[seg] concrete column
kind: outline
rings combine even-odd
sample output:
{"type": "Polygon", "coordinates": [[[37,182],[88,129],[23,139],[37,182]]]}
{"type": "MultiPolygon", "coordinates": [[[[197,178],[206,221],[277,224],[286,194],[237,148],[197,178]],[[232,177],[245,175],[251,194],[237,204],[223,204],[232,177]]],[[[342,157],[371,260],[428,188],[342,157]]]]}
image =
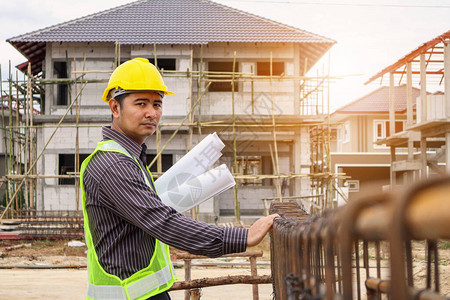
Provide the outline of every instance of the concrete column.
{"type": "Polygon", "coordinates": [[[421,121],[422,123],[427,121],[427,104],[426,85],[426,67],[425,54],[421,54],[420,57],[420,82],[421,90],[420,88],[421,114],[421,121]]]}
{"type": "Polygon", "coordinates": [[[395,146],[391,146],[390,149],[390,169],[391,177],[390,175],[391,183],[391,189],[394,189],[396,185],[396,175],[393,168],[393,163],[395,162],[396,158],[396,150],[395,146]]]}
{"type": "Polygon", "coordinates": [[[421,146],[421,160],[422,164],[421,169],[421,179],[423,179],[427,178],[427,151],[426,138],[421,137],[420,148],[421,146]]]}
{"type": "MultiPolygon", "coordinates": [[[[300,105],[299,101],[300,97],[300,81],[295,79],[294,84],[294,100],[293,98],[294,104],[294,114],[299,115],[300,115],[300,105]]],[[[294,57],[294,76],[300,76],[300,48],[298,44],[294,43],[294,57]]]]}
{"type": "Polygon", "coordinates": [[[412,89],[412,66],[410,61],[408,64],[407,62],[407,119],[406,126],[407,128],[412,126],[413,124],[413,108],[412,89]]]}
{"type": "Polygon", "coordinates": [[[446,165],[446,170],[447,174],[450,174],[450,148],[449,150],[450,142],[450,132],[446,132],[445,136],[446,150],[446,154],[445,152],[446,157],[446,161],[445,159],[446,165]]]}
{"type": "MultiPolygon", "coordinates": [[[[303,126],[300,131],[301,133],[301,154],[300,152],[301,160],[301,174],[310,174],[311,159],[310,161],[311,154],[310,147],[310,139],[309,128],[303,126]]],[[[302,177],[301,180],[301,194],[305,196],[312,194],[311,187],[311,181],[309,177],[302,177]]]]}
{"type": "MultiPolygon", "coordinates": [[[[412,65],[410,61],[408,64],[407,62],[407,117],[406,128],[412,127],[413,123],[413,109],[412,88],[412,65]]],[[[408,160],[413,160],[413,142],[412,140],[408,140],[408,160]]],[[[410,183],[412,179],[410,177],[410,183]]]]}
{"type": "MultiPolygon", "coordinates": [[[[445,89],[444,87],[445,95],[446,117],[448,119],[450,119],[450,76],[447,76],[447,74],[450,74],[450,40],[448,39],[447,38],[447,43],[444,47],[444,65],[445,83],[445,89]]],[[[446,169],[447,173],[450,173],[450,134],[448,131],[445,136],[446,140],[446,169]]]]}
{"type": "MultiPolygon", "coordinates": [[[[301,167],[302,163],[301,152],[302,149],[301,144],[301,138],[300,129],[296,129],[295,132],[295,137],[293,147],[293,151],[294,173],[296,174],[300,174],[301,172],[301,167]]],[[[296,178],[291,181],[295,184],[293,184],[293,195],[297,196],[301,194],[301,183],[300,178],[296,178]]]]}
{"type": "MultiPolygon", "coordinates": [[[[294,159],[295,165],[294,169],[296,174],[306,174],[310,173],[310,154],[309,131],[307,127],[303,127],[296,131],[296,137],[294,141],[294,159]]],[[[295,178],[294,195],[297,196],[302,196],[311,195],[311,182],[308,176],[303,178],[295,178]]]]}
{"type": "MultiPolygon", "coordinates": [[[[45,200],[44,193],[46,184],[44,179],[38,179],[37,181],[35,206],[37,210],[43,210],[44,208],[44,198],[45,200]]],[[[46,136],[42,133],[47,129],[43,128],[39,128],[37,129],[36,140],[36,148],[39,153],[43,147],[45,143],[44,136],[46,136]]],[[[37,174],[45,174],[44,164],[45,160],[45,156],[42,156],[36,165],[36,170],[37,174]]]]}
{"type": "Polygon", "coordinates": [[[394,83],[394,75],[391,71],[390,76],[389,95],[389,113],[390,131],[390,135],[391,137],[394,133],[395,135],[395,108],[394,83]]]}
{"type": "MultiPolygon", "coordinates": [[[[444,83],[445,85],[444,89],[445,93],[446,116],[448,118],[450,118],[450,76],[446,76],[450,74],[450,39],[446,39],[447,45],[444,45],[444,74],[446,74],[447,75],[443,77],[445,81],[444,83]]],[[[448,149],[448,145],[447,143],[447,147],[448,149]]]]}
{"type": "MultiPolygon", "coordinates": [[[[52,49],[52,43],[46,43],[46,51],[44,64],[45,74],[45,79],[48,79],[53,78],[53,74],[52,49]]],[[[54,103],[53,94],[53,86],[55,85],[47,84],[44,89],[45,89],[45,113],[46,115],[50,115],[51,107],[54,103]]]]}

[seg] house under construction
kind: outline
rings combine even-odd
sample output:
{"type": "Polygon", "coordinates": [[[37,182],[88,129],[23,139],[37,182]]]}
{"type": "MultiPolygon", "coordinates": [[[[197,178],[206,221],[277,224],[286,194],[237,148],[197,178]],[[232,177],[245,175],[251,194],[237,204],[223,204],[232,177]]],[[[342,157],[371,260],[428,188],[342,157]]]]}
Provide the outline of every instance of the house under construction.
{"type": "Polygon", "coordinates": [[[313,75],[309,71],[335,42],[327,38],[210,1],[190,0],[142,0],[12,38],[7,41],[29,60],[17,67],[23,75],[14,74],[10,65],[10,77],[2,79],[2,135],[1,153],[5,168],[1,183],[4,190],[2,218],[14,218],[20,210],[53,211],[80,211],[79,167],[101,139],[101,128],[111,122],[110,108],[100,100],[111,72],[122,62],[137,57],[147,58],[159,68],[166,84],[177,95],[164,98],[163,118],[157,133],[146,141],[150,168],[156,177],[168,169],[207,134],[216,132],[226,145],[220,162],[228,165],[237,183],[236,187],[206,202],[190,213],[207,222],[237,220],[244,216],[260,216],[271,200],[295,200],[314,211],[332,206],[334,180],[338,175],[330,172],[329,76],[327,67],[313,75]],[[143,22],[131,22],[127,20],[152,20],[143,22]]]}
{"type": "Polygon", "coordinates": [[[382,79],[385,75],[389,77],[389,121],[391,134],[384,139],[377,140],[378,145],[384,144],[390,147],[391,165],[390,169],[391,187],[410,185],[420,179],[447,174],[450,170],[450,81],[447,75],[450,71],[450,31],[448,31],[423,44],[380,72],[369,79],[367,83],[382,79]],[[395,111],[396,103],[394,90],[396,85],[400,85],[406,82],[406,127],[399,132],[395,129],[396,119],[395,111]],[[413,100],[413,86],[420,87],[420,96],[413,100]],[[407,156],[400,157],[396,151],[402,148],[407,150],[407,156]],[[429,89],[433,89],[434,93],[429,93],[429,89]]]}

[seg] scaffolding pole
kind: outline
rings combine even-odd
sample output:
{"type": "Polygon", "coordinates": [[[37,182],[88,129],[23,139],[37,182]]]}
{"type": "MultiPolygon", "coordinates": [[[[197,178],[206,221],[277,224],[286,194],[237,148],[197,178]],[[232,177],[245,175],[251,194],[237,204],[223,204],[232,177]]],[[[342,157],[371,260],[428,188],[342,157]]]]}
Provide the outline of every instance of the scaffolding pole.
{"type": "MultiPolygon", "coordinates": [[[[237,183],[234,189],[234,210],[236,221],[240,223],[241,217],[239,195],[239,186],[251,180],[270,179],[274,181],[278,201],[298,196],[289,195],[284,197],[283,193],[285,180],[300,178],[309,178],[315,195],[322,195],[314,198],[313,209],[324,209],[331,206],[333,181],[339,178],[344,178],[345,174],[332,173],[330,169],[330,153],[331,127],[337,123],[330,122],[330,81],[340,77],[330,77],[328,65],[328,75],[306,76],[308,60],[304,58],[304,73],[295,76],[273,75],[273,53],[270,51],[270,73],[266,75],[257,75],[252,64],[249,73],[237,72],[237,52],[233,53],[233,66],[231,72],[219,71],[204,71],[204,46],[200,44],[200,53],[198,70],[194,71],[194,51],[192,47],[189,67],[186,71],[160,70],[163,76],[169,78],[187,78],[189,82],[189,112],[182,122],[162,123],[156,132],[157,153],[149,168],[157,161],[157,175],[162,174],[161,154],[183,126],[188,127],[188,137],[187,150],[192,149],[193,138],[196,128],[199,142],[204,128],[210,129],[223,128],[229,135],[231,126],[233,149],[233,175],[237,183]],[[277,129],[308,127],[311,141],[311,171],[307,174],[280,174],[279,152],[277,138],[277,129]],[[264,132],[272,131],[272,143],[268,143],[268,151],[272,157],[273,174],[240,174],[238,163],[238,151],[242,151],[238,142],[238,134],[248,129],[264,132]],[[300,103],[300,115],[317,115],[316,121],[303,122],[279,122],[275,116],[275,103],[273,86],[275,81],[280,82],[292,81],[300,86],[300,93],[295,95],[300,103]],[[228,82],[231,84],[232,120],[202,121],[202,99],[212,83],[228,82]],[[256,102],[253,85],[257,82],[267,82],[270,87],[270,118],[265,121],[254,119],[256,102]],[[236,99],[236,85],[247,81],[250,85],[251,115],[248,120],[242,119],[237,120],[236,99]],[[161,145],[161,129],[168,126],[178,126],[163,147],[161,145]],[[197,100],[193,101],[193,85],[197,83],[197,100]],[[325,97],[324,88],[329,92],[325,97]]],[[[86,55],[84,55],[82,70],[77,70],[77,58],[73,58],[73,78],[46,79],[34,77],[31,73],[31,63],[28,64],[27,79],[21,82],[17,75],[14,83],[12,79],[11,65],[7,82],[9,86],[8,94],[3,95],[3,86],[0,89],[2,108],[2,129],[5,134],[6,174],[2,181],[6,183],[7,206],[0,218],[4,217],[9,209],[11,218],[21,206],[18,195],[24,185],[25,206],[30,209],[35,209],[36,180],[46,178],[75,178],[75,206],[79,210],[79,175],[80,153],[79,128],[101,127],[100,125],[80,124],[81,100],[82,92],[87,84],[108,82],[108,79],[87,79],[84,75],[92,73],[111,73],[112,70],[86,70],[86,55]],[[75,128],[75,173],[68,175],[49,175],[36,173],[36,165],[57,129],[62,128],[75,128]],[[75,97],[71,102],[65,114],[57,125],[33,125],[34,110],[33,105],[35,99],[43,99],[33,94],[42,92],[44,85],[67,84],[69,93],[73,85],[75,97]],[[40,128],[54,128],[53,133],[38,156],[36,146],[35,131],[40,128]],[[74,106],[75,112],[75,125],[62,124],[62,120],[74,106]],[[16,121],[12,120],[13,87],[15,85],[16,121]],[[5,99],[9,105],[8,126],[5,122],[5,99]],[[19,111],[23,106],[23,116],[21,125],[19,111]]],[[[113,69],[119,65],[121,55],[120,42],[116,41],[113,69]]],[[[158,63],[155,43],[153,53],[156,67],[158,63]]],[[[239,163],[248,164],[249,160],[241,157],[239,163]]],[[[191,216],[196,218],[196,212],[192,211],[191,216]]]]}

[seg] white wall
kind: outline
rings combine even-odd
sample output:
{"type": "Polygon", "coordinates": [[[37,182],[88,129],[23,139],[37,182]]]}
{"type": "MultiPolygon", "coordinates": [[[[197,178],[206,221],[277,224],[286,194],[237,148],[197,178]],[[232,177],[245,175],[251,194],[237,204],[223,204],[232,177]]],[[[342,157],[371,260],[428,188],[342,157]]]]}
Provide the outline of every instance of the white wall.
{"type": "MultiPolygon", "coordinates": [[[[235,50],[240,72],[251,73],[252,67],[255,72],[256,61],[270,61],[271,52],[273,61],[281,61],[285,63],[285,75],[298,75],[300,68],[293,63],[299,60],[293,44],[213,43],[203,47],[203,70],[207,70],[208,61],[232,61],[235,50]]],[[[296,87],[297,82],[272,80],[272,85],[267,78],[262,82],[253,82],[253,100],[251,79],[239,82],[239,87],[235,95],[235,111],[238,116],[251,116],[253,107],[254,115],[272,115],[272,96],[274,100],[274,115],[295,115],[296,87]]],[[[66,50],[71,71],[90,70],[111,71],[113,67],[114,47],[113,43],[56,43],[47,46],[46,67],[48,77],[52,78],[53,60],[66,60],[66,50]]],[[[187,114],[191,95],[189,89],[190,77],[175,77],[168,72],[165,81],[169,90],[175,92],[175,96],[165,97],[163,101],[163,122],[178,122],[187,114]]],[[[62,153],[75,153],[75,128],[60,128],[53,138],[37,167],[40,174],[58,174],[58,155],[62,153]]],[[[75,209],[75,187],[58,185],[57,179],[39,180],[38,195],[40,206],[46,209],[75,209]]],[[[199,70],[201,46],[183,45],[158,45],[156,54],[158,58],[176,58],[177,71],[186,71],[190,68],[192,52],[194,56],[192,70],[199,70]]],[[[81,98],[81,116],[110,115],[109,107],[100,99],[107,82],[86,85],[81,98]]],[[[231,92],[208,92],[202,99],[201,106],[202,116],[231,115],[231,92]]],[[[276,190],[274,186],[239,187],[239,194],[242,209],[264,209],[260,198],[276,196],[276,190]]],[[[309,172],[309,142],[307,129],[302,129],[300,134],[293,136],[291,132],[277,131],[278,138],[291,140],[299,144],[293,148],[301,152],[294,162],[299,164],[294,171],[309,172]]],[[[93,151],[97,142],[101,140],[101,127],[79,128],[80,153],[89,153],[93,151]]],[[[153,45],[132,45],[121,47],[121,59],[127,59],[137,57],[151,58],[155,56],[153,45]]],[[[233,209],[233,191],[229,190],[201,208],[201,211],[213,213],[218,207],[218,201],[221,209],[233,209]]],[[[185,151],[188,138],[183,127],[184,135],[180,132],[164,151],[174,154],[175,161],[181,158],[185,151]]],[[[57,107],[52,105],[54,91],[48,86],[46,114],[61,115],[66,111],[66,107],[57,107]]],[[[280,147],[280,168],[280,173],[289,173],[292,169],[292,162],[287,150],[280,147]]],[[[310,193],[309,179],[305,178],[291,181],[297,186],[296,191],[302,188],[301,195],[310,193]]],[[[54,130],[50,128],[39,129],[38,152],[54,130]]],[[[111,73],[89,73],[84,78],[91,79],[107,79],[111,73]]],[[[152,136],[146,142],[150,152],[156,153],[156,137],[152,136]]],[[[192,89],[192,103],[197,99],[199,93],[195,77],[192,89]]],[[[265,141],[272,140],[271,134],[267,135],[260,133],[257,138],[265,141]]],[[[163,146],[171,134],[163,131],[162,138],[163,146]]],[[[245,133],[238,133],[241,139],[246,137],[245,133]]],[[[76,88],[72,85],[72,100],[76,88]]],[[[195,134],[194,145],[198,138],[195,134]]],[[[80,83],[76,89],[80,92],[80,83]]],[[[223,136],[230,138],[225,132],[223,136]]]]}

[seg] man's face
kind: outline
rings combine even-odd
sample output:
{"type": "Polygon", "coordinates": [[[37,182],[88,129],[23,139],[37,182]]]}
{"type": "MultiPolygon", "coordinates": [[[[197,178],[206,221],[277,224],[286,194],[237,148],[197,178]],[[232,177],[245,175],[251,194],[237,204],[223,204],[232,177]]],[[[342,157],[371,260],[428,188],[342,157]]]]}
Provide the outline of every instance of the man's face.
{"type": "Polygon", "coordinates": [[[162,100],[160,95],[150,92],[144,92],[140,93],[134,93],[130,94],[122,100],[122,107],[115,99],[111,99],[109,103],[113,117],[113,121],[112,128],[117,130],[125,134],[134,140],[139,144],[142,144],[148,136],[152,135],[156,130],[159,124],[162,113],[162,100]]]}

